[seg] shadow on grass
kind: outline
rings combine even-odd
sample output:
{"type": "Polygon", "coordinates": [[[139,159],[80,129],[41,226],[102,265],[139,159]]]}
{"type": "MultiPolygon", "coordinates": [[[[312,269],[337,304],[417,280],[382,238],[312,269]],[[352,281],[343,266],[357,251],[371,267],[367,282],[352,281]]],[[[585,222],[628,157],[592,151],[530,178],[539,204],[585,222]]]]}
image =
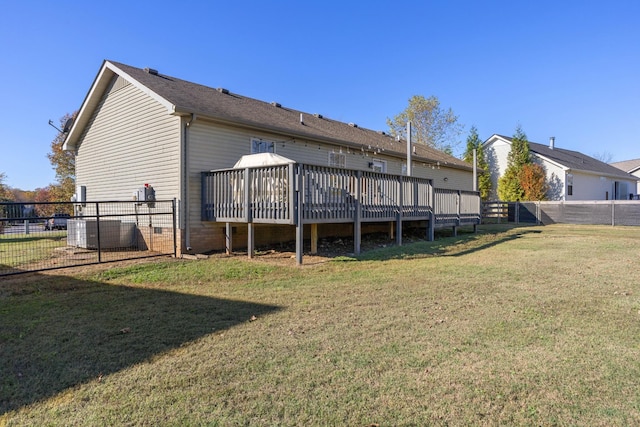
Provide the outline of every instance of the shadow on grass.
{"type": "Polygon", "coordinates": [[[18,285],[7,283],[0,285],[0,415],[52,396],[64,390],[145,361],[155,356],[217,331],[222,331],[261,315],[278,310],[280,307],[179,293],[162,290],[110,285],[96,281],[79,280],[71,277],[33,275],[18,285]]]}
{"type": "Polygon", "coordinates": [[[401,246],[393,246],[367,251],[356,257],[340,257],[335,261],[363,261],[397,259],[413,259],[434,256],[461,256],[484,250],[497,245],[520,238],[526,234],[541,233],[541,231],[523,228],[519,229],[515,226],[504,226],[500,227],[489,227],[476,233],[465,231],[460,232],[456,237],[448,230],[437,230],[435,241],[421,241],[405,244],[401,246]]]}

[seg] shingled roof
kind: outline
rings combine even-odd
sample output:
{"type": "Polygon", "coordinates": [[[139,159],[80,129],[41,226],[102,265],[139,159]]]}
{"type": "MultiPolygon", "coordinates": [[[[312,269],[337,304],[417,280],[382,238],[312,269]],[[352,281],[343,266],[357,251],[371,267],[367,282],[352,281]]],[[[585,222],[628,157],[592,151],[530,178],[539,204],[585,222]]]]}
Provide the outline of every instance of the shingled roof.
{"type": "Polygon", "coordinates": [[[619,169],[629,173],[633,173],[639,170],[640,170],[640,159],[631,159],[633,160],[629,160],[611,163],[609,164],[619,169]]]}
{"type": "MultiPolygon", "coordinates": [[[[533,142],[529,142],[530,152],[534,153],[569,169],[622,178],[627,179],[634,179],[636,178],[615,167],[579,152],[556,147],[552,148],[550,146],[533,142]]],[[[501,135],[495,135],[506,140],[512,143],[512,138],[501,135]]]]}
{"type": "MultiPolygon", "coordinates": [[[[398,141],[388,134],[363,128],[356,125],[333,120],[318,114],[304,112],[275,103],[265,102],[237,94],[221,88],[212,88],[163,74],[151,69],[143,69],[112,61],[106,61],[79,113],[90,115],[91,105],[91,94],[96,87],[100,87],[101,75],[121,74],[125,79],[132,79],[164,101],[171,114],[184,115],[191,114],[217,121],[244,127],[282,134],[291,137],[377,152],[392,156],[406,158],[406,141],[398,141]]],[[[471,165],[445,153],[422,144],[414,144],[413,161],[452,167],[459,169],[472,170],[471,165]]],[[[66,145],[73,147],[79,137],[79,132],[67,138],[66,145]]],[[[80,116],[77,121],[83,121],[80,116]]]]}

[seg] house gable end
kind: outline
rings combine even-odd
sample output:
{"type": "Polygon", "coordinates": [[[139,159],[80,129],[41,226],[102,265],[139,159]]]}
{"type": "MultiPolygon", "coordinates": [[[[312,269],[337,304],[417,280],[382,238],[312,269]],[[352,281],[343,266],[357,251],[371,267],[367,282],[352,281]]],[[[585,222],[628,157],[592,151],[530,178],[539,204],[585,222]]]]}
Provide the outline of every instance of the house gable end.
{"type": "Polygon", "coordinates": [[[148,182],[157,189],[157,197],[167,199],[179,196],[180,141],[181,135],[180,128],[181,118],[167,113],[165,106],[151,98],[124,77],[114,74],[104,89],[91,114],[78,137],[75,145],[76,157],[76,182],[80,185],[85,185],[87,189],[87,197],[94,200],[126,200],[131,197],[132,191],[148,182]]]}
{"type": "Polygon", "coordinates": [[[104,62],[83,102],[63,145],[63,149],[73,151],[77,150],[77,144],[84,132],[87,125],[93,116],[95,110],[102,101],[105,92],[117,90],[131,84],[159,103],[166,109],[168,113],[172,113],[175,109],[174,105],[133,78],[109,61],[104,62]]]}

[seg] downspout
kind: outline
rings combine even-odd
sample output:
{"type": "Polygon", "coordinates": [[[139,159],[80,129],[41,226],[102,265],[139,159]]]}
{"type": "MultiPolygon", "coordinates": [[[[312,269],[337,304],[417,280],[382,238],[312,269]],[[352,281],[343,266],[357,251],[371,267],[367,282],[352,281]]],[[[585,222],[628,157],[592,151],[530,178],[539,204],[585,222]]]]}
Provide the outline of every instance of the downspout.
{"type": "Polygon", "coordinates": [[[185,124],[183,142],[183,180],[184,184],[183,203],[183,208],[185,235],[185,241],[186,251],[191,251],[192,249],[190,243],[190,218],[189,201],[190,181],[189,177],[188,144],[188,130],[192,122],[196,120],[197,116],[192,113],[190,119],[185,124]]]}

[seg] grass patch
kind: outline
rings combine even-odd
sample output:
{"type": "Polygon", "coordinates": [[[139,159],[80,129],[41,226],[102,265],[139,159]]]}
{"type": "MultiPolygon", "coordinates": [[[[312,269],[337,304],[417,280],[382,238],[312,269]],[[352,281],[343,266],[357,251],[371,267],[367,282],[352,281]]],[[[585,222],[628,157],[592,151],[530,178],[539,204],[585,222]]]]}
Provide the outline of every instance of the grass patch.
{"type": "Polygon", "coordinates": [[[0,269],[4,266],[9,267],[18,267],[22,265],[30,264],[51,258],[54,250],[57,248],[66,246],[67,242],[67,231],[50,231],[48,232],[35,232],[31,234],[8,234],[4,235],[0,234],[0,269]]]}
{"type": "Polygon", "coordinates": [[[216,425],[631,425],[640,423],[640,397],[635,380],[640,374],[640,287],[631,275],[640,249],[640,229],[581,226],[514,227],[498,225],[480,228],[480,232],[368,252],[359,257],[341,257],[332,262],[301,267],[231,258],[144,264],[82,276],[38,276],[0,287],[0,364],[0,425],[119,425],[123,424],[216,425]]]}

